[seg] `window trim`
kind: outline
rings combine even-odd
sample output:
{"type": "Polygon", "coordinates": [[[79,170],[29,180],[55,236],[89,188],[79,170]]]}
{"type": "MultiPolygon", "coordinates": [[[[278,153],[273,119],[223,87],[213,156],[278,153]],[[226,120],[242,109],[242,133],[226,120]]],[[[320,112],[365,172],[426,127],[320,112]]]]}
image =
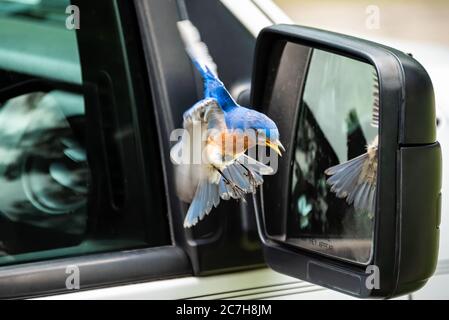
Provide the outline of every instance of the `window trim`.
{"type": "Polygon", "coordinates": [[[50,295],[57,293],[73,293],[74,289],[67,289],[66,282],[71,273],[68,266],[75,266],[79,268],[80,282],[80,290],[85,290],[124,284],[150,281],[163,278],[169,278],[186,276],[190,274],[190,265],[183,250],[174,246],[159,247],[90,255],[31,263],[20,265],[13,265],[0,268],[0,299],[11,298],[23,298],[50,295]]]}

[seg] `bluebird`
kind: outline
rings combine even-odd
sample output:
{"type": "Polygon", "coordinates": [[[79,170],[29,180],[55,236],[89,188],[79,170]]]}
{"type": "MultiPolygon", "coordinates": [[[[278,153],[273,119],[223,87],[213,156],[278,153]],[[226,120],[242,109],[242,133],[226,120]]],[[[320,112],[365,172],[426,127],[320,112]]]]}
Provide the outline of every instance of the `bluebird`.
{"type": "MultiPolygon", "coordinates": [[[[366,153],[341,164],[329,168],[325,170],[325,174],[331,176],[327,179],[327,183],[331,186],[331,191],[335,193],[338,198],[346,198],[346,202],[350,205],[353,205],[356,210],[367,213],[371,219],[374,215],[375,209],[377,178],[378,156],[378,135],[376,135],[372,142],[368,144],[366,153]]],[[[377,129],[379,125],[379,88],[377,75],[375,73],[373,91],[374,101],[372,111],[372,120],[371,125],[377,129]]]]}
{"type": "Polygon", "coordinates": [[[272,168],[246,155],[247,150],[257,145],[267,146],[280,155],[285,150],[280,141],[279,131],[274,121],[262,113],[241,106],[235,101],[216,74],[216,66],[210,56],[206,45],[201,41],[198,31],[189,20],[178,21],[178,28],[186,47],[186,51],[191,59],[193,64],[202,76],[204,97],[183,114],[183,124],[184,132],[179,142],[174,145],[171,151],[172,159],[175,164],[175,176],[177,193],[181,200],[190,204],[184,223],[184,227],[188,228],[195,225],[223,200],[236,199],[244,199],[245,194],[255,192],[257,187],[263,183],[262,176],[274,173],[272,168]],[[195,126],[207,133],[205,138],[201,137],[200,141],[193,141],[195,126]],[[176,161],[173,155],[188,154],[188,163],[176,161]],[[201,163],[191,162],[192,155],[188,152],[201,153],[201,163]]]}

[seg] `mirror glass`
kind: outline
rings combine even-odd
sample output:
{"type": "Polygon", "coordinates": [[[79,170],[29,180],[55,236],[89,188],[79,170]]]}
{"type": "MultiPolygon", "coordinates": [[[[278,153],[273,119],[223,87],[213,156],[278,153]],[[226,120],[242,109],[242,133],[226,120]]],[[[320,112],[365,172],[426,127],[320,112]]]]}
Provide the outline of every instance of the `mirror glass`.
{"type": "MultiPolygon", "coordinates": [[[[296,136],[295,145],[291,145],[293,166],[290,178],[289,207],[287,211],[285,237],[284,241],[289,244],[360,264],[368,264],[372,255],[375,214],[377,170],[378,113],[379,96],[377,74],[373,66],[361,61],[321,50],[308,48],[308,61],[303,84],[303,90],[297,115],[296,136]]],[[[304,46],[288,43],[284,51],[288,51],[290,46],[299,47],[304,53],[304,46]]]]}

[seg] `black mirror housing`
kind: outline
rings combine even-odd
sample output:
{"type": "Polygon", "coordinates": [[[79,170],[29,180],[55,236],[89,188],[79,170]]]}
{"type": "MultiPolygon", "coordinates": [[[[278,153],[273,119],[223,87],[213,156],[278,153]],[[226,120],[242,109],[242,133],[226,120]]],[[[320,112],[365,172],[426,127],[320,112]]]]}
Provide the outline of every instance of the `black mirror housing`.
{"type": "Polygon", "coordinates": [[[438,255],[441,202],[441,179],[442,165],[440,144],[436,141],[436,126],[434,96],[431,80],[423,67],[409,55],[394,49],[368,41],[326,31],[291,25],[278,25],[263,29],[257,40],[252,86],[252,106],[262,106],[261,110],[277,123],[287,152],[280,162],[277,175],[266,178],[262,191],[257,195],[256,213],[266,261],[276,271],[358,297],[366,298],[370,297],[389,298],[416,290],[423,286],[435,271],[438,255]],[[282,240],[282,230],[286,223],[285,217],[290,203],[290,190],[299,106],[301,101],[307,75],[308,61],[297,56],[288,57],[290,64],[279,72],[281,56],[286,43],[293,43],[333,53],[370,64],[377,72],[379,83],[379,159],[377,175],[377,193],[372,255],[368,264],[362,265],[334,258],[309,250],[290,246],[282,240]],[[374,270],[378,270],[378,285],[370,286],[374,270]]]}

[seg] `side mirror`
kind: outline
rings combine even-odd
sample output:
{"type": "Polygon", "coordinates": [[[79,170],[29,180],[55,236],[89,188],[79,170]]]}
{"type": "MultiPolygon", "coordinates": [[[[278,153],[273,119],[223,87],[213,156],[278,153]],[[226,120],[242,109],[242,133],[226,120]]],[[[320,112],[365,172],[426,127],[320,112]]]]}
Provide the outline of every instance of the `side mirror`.
{"type": "Polygon", "coordinates": [[[423,286],[433,273],[437,263],[441,201],[441,150],[436,138],[436,124],[433,89],[430,79],[423,67],[409,55],[375,43],[325,31],[290,25],[280,25],[263,29],[257,40],[252,88],[252,105],[263,106],[263,111],[278,124],[282,141],[288,151],[280,161],[277,174],[266,178],[263,187],[256,200],[256,213],[266,261],[276,271],[358,297],[393,297],[416,290],[423,286]]]}

